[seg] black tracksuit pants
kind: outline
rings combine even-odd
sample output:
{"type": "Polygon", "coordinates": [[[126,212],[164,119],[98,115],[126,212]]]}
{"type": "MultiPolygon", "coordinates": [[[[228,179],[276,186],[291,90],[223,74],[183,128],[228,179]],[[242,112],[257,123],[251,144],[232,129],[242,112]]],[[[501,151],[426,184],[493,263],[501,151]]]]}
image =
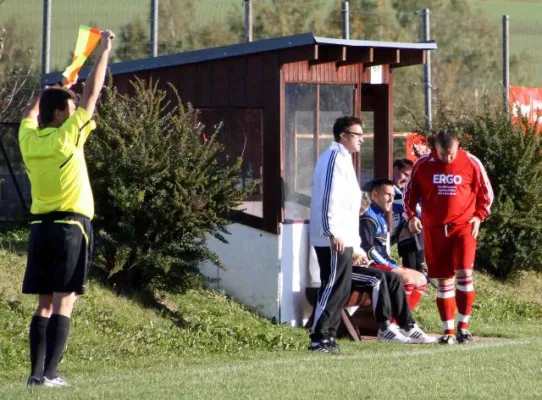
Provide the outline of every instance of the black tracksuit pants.
{"type": "Polygon", "coordinates": [[[341,255],[330,247],[315,247],[315,249],[320,269],[321,286],[318,295],[315,311],[313,327],[311,333],[311,341],[315,342],[322,340],[336,337],[338,328],[341,320],[341,312],[349,297],[351,292],[352,267],[353,247],[346,247],[341,255]]]}
{"type": "Polygon", "coordinates": [[[403,285],[400,278],[396,273],[383,271],[375,268],[357,266],[353,266],[352,281],[352,290],[371,293],[373,310],[377,322],[381,325],[393,319],[397,321],[398,325],[402,328],[413,325],[415,321],[412,316],[408,303],[403,285]]]}
{"type": "Polygon", "coordinates": [[[398,252],[402,259],[402,266],[412,269],[420,271],[422,268],[425,258],[423,249],[419,250],[413,237],[405,239],[398,242],[398,252]]]}

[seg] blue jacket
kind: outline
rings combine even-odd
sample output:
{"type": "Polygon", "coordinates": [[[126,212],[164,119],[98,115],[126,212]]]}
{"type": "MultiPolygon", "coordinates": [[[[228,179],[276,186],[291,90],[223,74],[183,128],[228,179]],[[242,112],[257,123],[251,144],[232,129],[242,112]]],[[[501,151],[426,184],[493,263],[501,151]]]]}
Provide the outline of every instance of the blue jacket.
{"type": "Polygon", "coordinates": [[[384,211],[375,204],[373,203],[365,213],[360,218],[360,222],[359,227],[360,231],[361,245],[362,249],[367,253],[369,259],[380,265],[386,265],[392,268],[397,268],[398,264],[389,256],[386,246],[388,234],[388,225],[384,211]]]}

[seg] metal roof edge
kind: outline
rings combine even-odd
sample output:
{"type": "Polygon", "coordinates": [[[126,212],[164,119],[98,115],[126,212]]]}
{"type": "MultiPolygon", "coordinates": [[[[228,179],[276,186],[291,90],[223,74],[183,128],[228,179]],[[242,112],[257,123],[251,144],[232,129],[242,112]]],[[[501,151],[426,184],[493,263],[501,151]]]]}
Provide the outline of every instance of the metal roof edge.
{"type": "MultiPolygon", "coordinates": [[[[276,38],[265,39],[251,42],[190,51],[161,56],[121,62],[109,64],[109,70],[113,75],[117,74],[130,73],[159,68],[163,68],[171,66],[197,63],[219,59],[260,53],[271,51],[315,44],[314,34],[310,33],[304,33],[295,35],[276,38]]],[[[62,77],[59,71],[45,74],[42,80],[43,84],[51,84],[59,82],[62,77]]],[[[86,67],[81,70],[79,74],[79,79],[84,81],[90,72],[91,67],[86,67]]]]}
{"type": "Polygon", "coordinates": [[[391,48],[401,49],[424,50],[438,50],[437,43],[433,40],[424,42],[398,42],[376,41],[344,39],[338,39],[319,37],[315,37],[316,44],[340,45],[344,46],[357,47],[391,48]]]}
{"type": "MultiPolygon", "coordinates": [[[[339,45],[353,47],[391,48],[421,50],[437,50],[437,44],[433,41],[413,43],[336,39],[320,37],[315,37],[313,33],[303,33],[290,36],[266,39],[250,42],[205,49],[196,50],[149,58],[113,63],[109,65],[109,72],[113,74],[133,73],[147,70],[170,67],[176,65],[193,64],[220,59],[260,53],[315,44],[330,45],[339,45]]],[[[43,74],[42,84],[53,84],[59,82],[62,78],[61,71],[43,74]]],[[[92,67],[85,67],[79,73],[79,80],[86,79],[92,67]]]]}

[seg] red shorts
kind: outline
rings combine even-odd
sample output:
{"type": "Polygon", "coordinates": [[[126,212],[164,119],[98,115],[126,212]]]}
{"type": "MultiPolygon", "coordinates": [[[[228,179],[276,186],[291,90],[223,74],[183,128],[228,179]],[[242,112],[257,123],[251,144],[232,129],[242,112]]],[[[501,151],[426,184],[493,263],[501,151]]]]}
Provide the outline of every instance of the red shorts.
{"type": "Polygon", "coordinates": [[[465,269],[472,270],[474,265],[477,241],[472,235],[472,225],[468,223],[459,225],[448,225],[446,230],[444,226],[425,227],[424,232],[424,246],[425,256],[428,267],[428,274],[429,278],[444,279],[455,277],[455,271],[465,269]]]}

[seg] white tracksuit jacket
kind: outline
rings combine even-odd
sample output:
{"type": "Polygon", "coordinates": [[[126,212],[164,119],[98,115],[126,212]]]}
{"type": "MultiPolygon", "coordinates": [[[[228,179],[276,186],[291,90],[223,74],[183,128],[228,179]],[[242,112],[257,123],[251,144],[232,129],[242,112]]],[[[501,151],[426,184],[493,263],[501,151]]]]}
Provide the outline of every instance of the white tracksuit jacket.
{"type": "Polygon", "coordinates": [[[359,222],[361,203],[361,192],[354,168],[351,155],[345,147],[337,142],[333,142],[328,150],[319,157],[313,174],[310,225],[310,241],[312,246],[319,247],[330,247],[330,237],[342,238],[345,247],[353,247],[355,253],[362,254],[363,252],[360,247],[359,222]]]}

